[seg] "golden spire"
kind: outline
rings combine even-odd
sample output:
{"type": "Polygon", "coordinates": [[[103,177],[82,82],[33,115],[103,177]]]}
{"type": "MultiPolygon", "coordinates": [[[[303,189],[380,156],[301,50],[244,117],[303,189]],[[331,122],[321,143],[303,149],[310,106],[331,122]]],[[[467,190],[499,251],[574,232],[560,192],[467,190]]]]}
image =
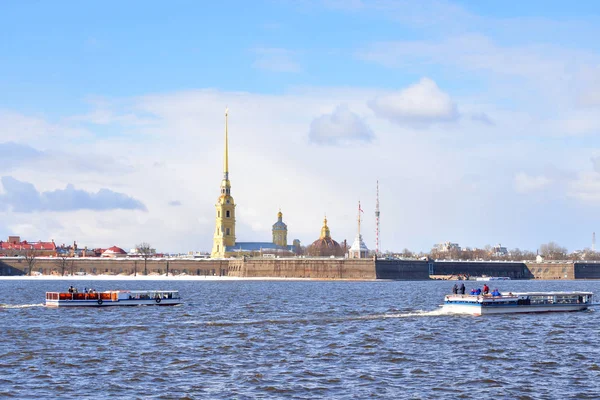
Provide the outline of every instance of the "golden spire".
{"type": "Polygon", "coordinates": [[[322,226],[321,232],[320,239],[322,239],[330,237],[330,231],[328,226],[327,225],[327,220],[326,215],[323,222],[323,228],[322,226]]]}
{"type": "Polygon", "coordinates": [[[225,114],[225,146],[224,165],[224,179],[228,181],[228,107],[226,107],[225,114]]]}

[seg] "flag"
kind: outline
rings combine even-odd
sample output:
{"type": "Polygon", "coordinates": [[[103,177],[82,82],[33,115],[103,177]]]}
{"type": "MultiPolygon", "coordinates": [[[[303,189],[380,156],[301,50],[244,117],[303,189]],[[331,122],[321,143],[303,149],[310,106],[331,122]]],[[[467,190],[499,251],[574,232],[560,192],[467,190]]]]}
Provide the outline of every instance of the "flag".
{"type": "Polygon", "coordinates": [[[364,212],[361,208],[360,201],[359,204],[359,212],[363,212],[364,214],[364,212]]]}

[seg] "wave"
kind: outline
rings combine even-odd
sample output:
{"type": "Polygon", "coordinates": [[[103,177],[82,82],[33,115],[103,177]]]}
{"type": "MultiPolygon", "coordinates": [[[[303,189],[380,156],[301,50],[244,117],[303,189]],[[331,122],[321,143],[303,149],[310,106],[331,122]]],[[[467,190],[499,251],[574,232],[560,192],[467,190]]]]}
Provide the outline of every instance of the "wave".
{"type": "Polygon", "coordinates": [[[9,309],[32,308],[30,307],[43,307],[44,305],[44,303],[40,303],[38,304],[0,304],[0,308],[9,309]]]}

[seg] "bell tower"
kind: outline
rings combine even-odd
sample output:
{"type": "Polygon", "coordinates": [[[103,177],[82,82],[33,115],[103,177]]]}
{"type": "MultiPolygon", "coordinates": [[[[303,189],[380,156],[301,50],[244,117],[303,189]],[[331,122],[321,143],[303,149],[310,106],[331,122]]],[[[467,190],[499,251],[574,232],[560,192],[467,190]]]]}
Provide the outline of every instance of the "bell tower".
{"type": "Polygon", "coordinates": [[[235,205],[233,197],[231,195],[231,185],[229,180],[228,161],[228,108],[225,111],[225,140],[224,163],[224,175],[220,187],[220,194],[216,206],[216,226],[213,241],[213,246],[211,254],[211,258],[218,258],[226,256],[227,247],[233,247],[235,244],[235,205]]]}
{"type": "Polygon", "coordinates": [[[283,247],[287,247],[287,226],[282,220],[282,213],[280,209],[277,215],[278,219],[276,223],[273,225],[272,229],[273,243],[278,246],[283,247]]]}

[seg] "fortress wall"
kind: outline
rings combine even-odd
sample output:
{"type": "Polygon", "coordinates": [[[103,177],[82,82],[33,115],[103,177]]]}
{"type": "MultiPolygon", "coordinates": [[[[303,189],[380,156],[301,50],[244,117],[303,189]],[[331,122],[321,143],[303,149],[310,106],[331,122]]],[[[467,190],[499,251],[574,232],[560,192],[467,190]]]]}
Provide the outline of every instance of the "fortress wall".
{"type": "MultiPolygon", "coordinates": [[[[148,274],[165,274],[169,264],[169,273],[176,274],[249,277],[274,277],[332,279],[399,279],[404,280],[429,279],[429,269],[427,261],[413,260],[333,259],[327,258],[247,258],[243,259],[147,260],[147,270],[148,274]]],[[[516,279],[600,279],[600,263],[570,262],[525,263],[513,262],[471,262],[461,261],[441,262],[433,262],[433,273],[437,275],[506,276],[516,279]]],[[[92,274],[129,275],[144,273],[144,259],[75,258],[67,258],[65,273],[69,274],[82,273],[92,274]]],[[[21,275],[27,273],[27,264],[24,258],[2,257],[0,261],[0,275],[21,275]]],[[[62,274],[61,258],[37,258],[33,270],[45,275],[62,274]]]]}
{"type": "Polygon", "coordinates": [[[376,274],[378,279],[416,280],[429,280],[429,267],[427,261],[413,260],[384,260],[378,259],[376,262],[376,274]]]}
{"type": "Polygon", "coordinates": [[[8,263],[4,261],[0,261],[0,276],[7,276],[22,275],[24,274],[23,270],[14,266],[10,262],[8,263]]]}
{"type": "Polygon", "coordinates": [[[530,273],[530,278],[546,280],[557,279],[575,279],[574,266],[574,262],[556,262],[552,263],[525,263],[530,273]]]}
{"type": "Polygon", "coordinates": [[[230,260],[228,275],[242,277],[270,277],[293,278],[334,279],[376,279],[374,259],[353,259],[309,258],[277,258],[273,259],[265,258],[247,258],[245,259],[230,260]]]}
{"type": "Polygon", "coordinates": [[[600,279],[600,263],[595,263],[587,262],[589,263],[581,262],[576,262],[574,265],[574,275],[575,279],[600,279]]]}
{"type": "Polygon", "coordinates": [[[487,262],[483,261],[479,262],[463,261],[435,261],[433,264],[434,275],[462,275],[477,276],[506,277],[517,279],[531,278],[532,277],[525,263],[519,262],[487,262]]]}
{"type": "MultiPolygon", "coordinates": [[[[89,274],[125,275],[144,274],[144,259],[104,258],[66,258],[65,273],[70,274],[84,273],[89,274]]],[[[228,266],[228,260],[152,260],[148,259],[146,267],[148,274],[166,274],[168,265],[169,273],[195,275],[226,275],[228,266]]],[[[62,275],[62,258],[37,258],[33,270],[44,275],[62,275]]],[[[28,265],[24,258],[7,258],[2,259],[0,266],[4,269],[3,265],[16,269],[20,274],[27,273],[28,265]]],[[[1,268],[0,273],[4,274],[1,268]]]]}

